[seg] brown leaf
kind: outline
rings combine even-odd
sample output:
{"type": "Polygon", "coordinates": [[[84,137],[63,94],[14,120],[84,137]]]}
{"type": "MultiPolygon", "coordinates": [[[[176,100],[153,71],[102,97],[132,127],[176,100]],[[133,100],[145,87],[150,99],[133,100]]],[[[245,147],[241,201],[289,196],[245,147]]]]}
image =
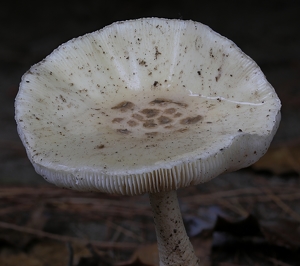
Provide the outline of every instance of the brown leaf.
{"type": "Polygon", "coordinates": [[[39,260],[35,258],[30,256],[24,252],[16,251],[17,250],[12,250],[8,248],[3,248],[0,253],[0,265],[11,266],[21,265],[32,266],[41,266],[43,265],[39,260]]]}
{"type": "Polygon", "coordinates": [[[278,175],[291,173],[295,173],[300,174],[300,143],[296,143],[293,145],[288,145],[276,147],[271,147],[265,155],[257,162],[252,166],[254,170],[261,171],[269,171],[273,173],[278,175]]]}
{"type": "MultiPolygon", "coordinates": [[[[28,211],[27,206],[20,204],[15,207],[15,211],[16,215],[20,220],[24,217],[28,218],[25,224],[23,228],[27,228],[37,230],[42,230],[48,218],[44,215],[44,207],[45,207],[43,203],[39,203],[35,206],[34,204],[28,206],[32,207],[32,211],[28,211]]],[[[32,234],[24,234],[20,235],[20,233],[16,230],[7,230],[7,228],[0,226],[0,240],[3,240],[18,248],[23,248],[27,246],[30,242],[37,237],[32,234]]],[[[4,211],[13,212],[13,207],[10,208],[12,209],[8,208],[2,212],[2,216],[6,212],[4,211]]],[[[13,223],[4,223],[13,226],[13,223]]],[[[3,223],[2,221],[0,223],[3,223]]]]}
{"type": "MultiPolygon", "coordinates": [[[[0,254],[0,265],[13,266],[19,265],[34,266],[54,265],[57,266],[64,266],[68,265],[69,255],[70,255],[65,243],[57,241],[49,240],[40,240],[33,243],[25,252],[20,249],[16,248],[8,247],[2,248],[0,254]]],[[[73,257],[74,265],[77,265],[79,261],[82,257],[90,257],[92,256],[89,250],[83,245],[73,244],[73,257]]]]}
{"type": "Polygon", "coordinates": [[[138,258],[133,261],[129,261],[127,264],[127,262],[124,264],[119,264],[117,265],[128,266],[155,266],[153,265],[146,264],[143,262],[138,258]]]}
{"type": "MultiPolygon", "coordinates": [[[[65,243],[46,239],[44,240],[38,241],[35,245],[28,250],[28,255],[41,261],[47,261],[47,265],[63,266],[68,265],[69,255],[69,251],[65,243]]],[[[77,265],[81,257],[91,257],[92,255],[88,249],[84,245],[76,244],[72,244],[73,252],[73,257],[74,265],[77,265]]]]}
{"type": "Polygon", "coordinates": [[[210,230],[203,230],[200,234],[190,239],[195,251],[195,255],[200,259],[201,265],[202,266],[209,266],[211,265],[211,261],[210,254],[211,256],[212,236],[212,231],[210,230]]]}
{"type": "MultiPolygon", "coordinates": [[[[45,207],[43,203],[42,203],[38,205],[32,212],[29,219],[26,224],[25,227],[37,229],[41,230],[43,229],[46,222],[47,222],[47,218],[44,214],[44,207],[45,207]]],[[[36,237],[33,235],[28,234],[26,235],[22,236],[24,237],[18,239],[17,244],[20,247],[24,247],[31,241],[36,237]]]]}
{"type": "Polygon", "coordinates": [[[51,265],[55,265],[60,266],[67,265],[68,261],[68,251],[65,244],[57,241],[45,240],[41,240],[36,243],[29,251],[28,249],[28,256],[35,258],[42,262],[46,261],[51,265]]]}
{"type": "Polygon", "coordinates": [[[114,265],[118,266],[159,266],[159,260],[158,253],[157,244],[153,244],[149,245],[146,245],[141,247],[136,250],[129,261],[118,263],[114,265]]]}
{"type": "MultiPolygon", "coordinates": [[[[157,244],[153,244],[151,245],[147,245],[137,249],[134,253],[129,261],[118,263],[114,266],[159,266],[159,258],[158,253],[157,244]]],[[[201,260],[201,266],[210,266],[210,261],[209,257],[211,248],[212,238],[211,232],[208,230],[202,232],[202,233],[191,238],[191,242],[194,248],[196,256],[201,260]]]]}

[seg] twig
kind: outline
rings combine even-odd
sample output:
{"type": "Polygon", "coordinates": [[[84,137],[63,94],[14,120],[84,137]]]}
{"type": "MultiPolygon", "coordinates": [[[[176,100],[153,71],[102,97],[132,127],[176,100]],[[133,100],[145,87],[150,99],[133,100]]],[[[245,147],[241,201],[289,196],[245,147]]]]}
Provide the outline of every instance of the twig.
{"type": "Polygon", "coordinates": [[[73,261],[74,253],[73,248],[70,242],[68,242],[66,243],[69,255],[68,264],[68,266],[73,266],[73,261]]]}
{"type": "Polygon", "coordinates": [[[34,235],[40,238],[47,238],[59,241],[68,243],[69,242],[78,243],[86,245],[87,244],[91,244],[100,248],[102,248],[109,249],[109,248],[129,250],[134,249],[139,245],[135,243],[125,243],[117,242],[119,243],[105,242],[92,240],[82,239],[80,238],[67,236],[59,235],[38,230],[26,227],[15,225],[0,221],[0,227],[2,228],[9,229],[20,232],[34,235]]]}
{"type": "MultiPolygon", "coordinates": [[[[261,195],[255,196],[251,195],[253,196],[247,196],[239,197],[239,201],[242,202],[249,202],[253,201],[260,202],[267,202],[272,201],[269,197],[265,195],[261,195]]],[[[289,194],[278,194],[277,196],[281,199],[287,201],[291,201],[300,200],[300,191],[295,193],[289,194]]]]}
{"type": "Polygon", "coordinates": [[[15,212],[26,211],[29,209],[32,209],[32,205],[26,205],[22,204],[19,206],[15,206],[15,205],[7,207],[0,209],[0,215],[4,215],[15,212]]]}
{"type": "Polygon", "coordinates": [[[128,236],[139,241],[140,242],[144,242],[144,239],[142,237],[127,229],[108,220],[107,223],[110,226],[115,228],[119,231],[123,233],[123,234],[128,236]]]}
{"type": "Polygon", "coordinates": [[[300,222],[300,215],[293,210],[277,196],[274,194],[272,192],[269,188],[263,187],[265,188],[261,188],[268,196],[273,201],[285,212],[289,214],[291,216],[296,220],[299,222],[300,222]]]}
{"type": "Polygon", "coordinates": [[[288,264],[278,260],[275,258],[269,258],[269,257],[266,259],[275,265],[278,266],[293,266],[290,264],[288,264]]]}
{"type": "MultiPolygon", "coordinates": [[[[257,188],[244,188],[238,189],[233,190],[223,191],[208,194],[200,195],[187,196],[182,198],[183,201],[188,204],[192,204],[197,203],[198,206],[200,201],[202,205],[203,204],[211,204],[217,201],[217,203],[220,199],[229,198],[238,198],[240,202],[246,202],[250,200],[254,200],[262,202],[266,202],[272,200],[267,196],[266,196],[264,192],[257,188]]],[[[294,189],[286,191],[285,192],[282,188],[278,197],[287,200],[295,200],[300,199],[300,189],[294,189]]]]}
{"type": "Polygon", "coordinates": [[[243,208],[242,207],[242,206],[235,204],[234,204],[229,201],[225,199],[219,199],[218,202],[218,204],[223,206],[229,209],[235,213],[243,217],[246,217],[250,214],[243,208]]]}
{"type": "Polygon", "coordinates": [[[98,264],[97,265],[105,266],[112,265],[110,262],[108,262],[106,258],[101,254],[100,253],[102,252],[100,252],[94,248],[95,247],[90,244],[88,244],[87,247],[90,252],[95,260],[94,262],[98,264]]]}

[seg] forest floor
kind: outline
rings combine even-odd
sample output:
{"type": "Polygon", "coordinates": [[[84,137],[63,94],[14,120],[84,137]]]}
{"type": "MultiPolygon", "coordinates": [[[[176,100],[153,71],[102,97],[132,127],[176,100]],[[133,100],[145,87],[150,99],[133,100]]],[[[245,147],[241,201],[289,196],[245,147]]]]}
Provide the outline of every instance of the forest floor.
{"type": "Polygon", "coordinates": [[[171,6],[168,1],[148,2],[146,7],[144,1],[72,1],[72,5],[65,2],[47,4],[33,1],[7,2],[0,10],[0,230],[0,265],[55,266],[141,265],[156,266],[158,262],[155,232],[151,211],[147,195],[130,197],[104,194],[82,193],[57,188],[47,183],[35,173],[18,136],[14,119],[14,101],[22,74],[32,65],[40,61],[60,44],[74,37],[96,30],[117,20],[140,17],[153,16],[191,19],[202,22],[231,39],[256,61],[276,90],[282,102],[282,119],[281,124],[268,153],[252,167],[233,173],[220,176],[207,183],[179,190],[178,194],[184,221],[197,255],[205,266],[271,265],[290,266],[300,265],[300,51],[300,21],[298,1],[266,1],[253,1],[249,4],[232,4],[225,1],[213,1],[204,5],[199,1],[173,1],[171,6]]]}

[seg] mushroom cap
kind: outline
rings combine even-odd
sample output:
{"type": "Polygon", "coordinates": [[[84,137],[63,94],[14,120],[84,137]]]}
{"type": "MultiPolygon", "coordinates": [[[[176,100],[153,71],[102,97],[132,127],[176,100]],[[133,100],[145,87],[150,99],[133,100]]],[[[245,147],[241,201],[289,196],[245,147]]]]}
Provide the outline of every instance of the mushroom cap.
{"type": "Polygon", "coordinates": [[[59,186],[84,191],[98,191],[130,195],[172,190],[205,182],[221,174],[249,166],[260,158],[267,150],[279,124],[281,103],[275,92],[256,63],[246,55],[231,41],[199,22],[153,18],[146,18],[115,23],[100,30],[69,41],[60,46],[41,62],[33,66],[23,76],[15,103],[18,132],[36,172],[43,176],[46,180],[59,186]]]}

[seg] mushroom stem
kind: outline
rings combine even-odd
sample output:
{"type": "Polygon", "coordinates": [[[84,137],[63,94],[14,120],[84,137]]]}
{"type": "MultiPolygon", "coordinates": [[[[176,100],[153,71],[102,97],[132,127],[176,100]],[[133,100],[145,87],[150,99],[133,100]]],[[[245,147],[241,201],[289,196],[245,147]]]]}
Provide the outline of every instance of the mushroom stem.
{"type": "Polygon", "coordinates": [[[170,191],[166,192],[162,192],[151,194],[149,194],[150,202],[153,212],[155,226],[156,230],[158,247],[160,262],[160,266],[170,265],[179,266],[194,266],[199,265],[199,260],[196,256],[192,245],[187,235],[183,222],[178,202],[176,191],[170,191]]]}

